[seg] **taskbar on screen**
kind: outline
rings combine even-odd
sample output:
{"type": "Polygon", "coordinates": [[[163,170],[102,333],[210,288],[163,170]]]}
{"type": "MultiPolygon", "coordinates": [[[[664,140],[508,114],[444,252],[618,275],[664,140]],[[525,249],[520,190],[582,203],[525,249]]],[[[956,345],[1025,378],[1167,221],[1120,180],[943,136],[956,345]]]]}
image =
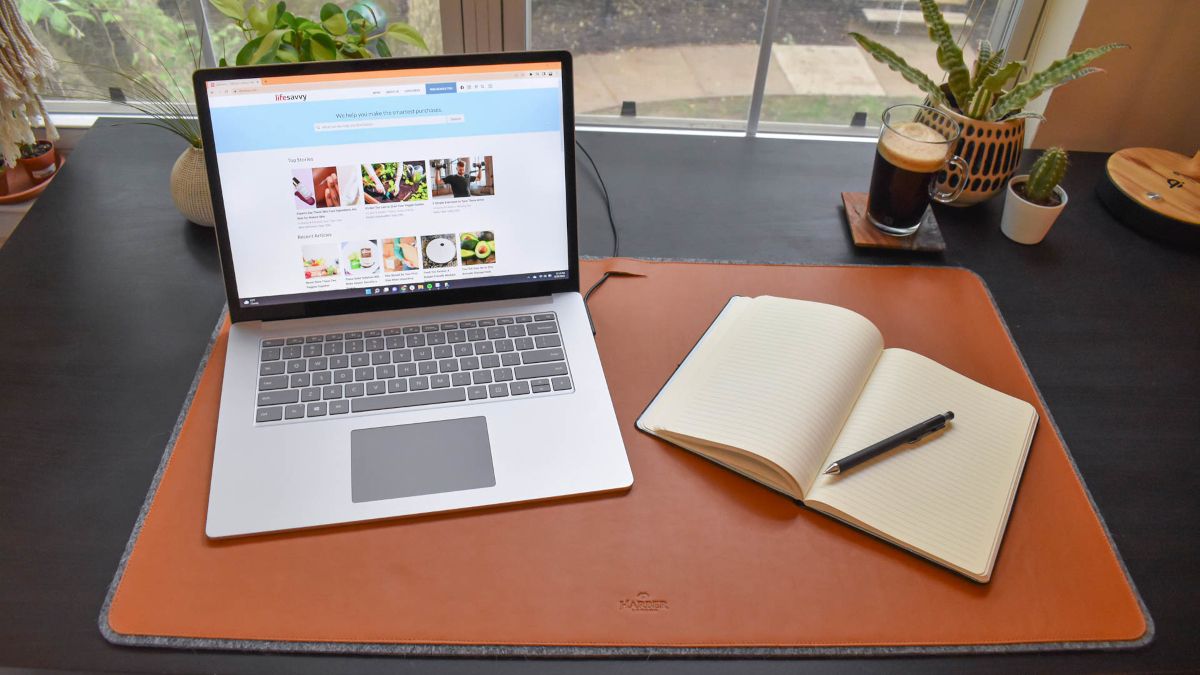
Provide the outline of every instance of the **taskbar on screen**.
{"type": "Polygon", "coordinates": [[[559,271],[473,278],[452,278],[443,280],[402,283],[392,282],[365,287],[269,296],[241,298],[239,302],[244,307],[250,307],[344,299],[424,293],[517,283],[523,283],[567,279],[569,271],[560,269],[559,271]]]}

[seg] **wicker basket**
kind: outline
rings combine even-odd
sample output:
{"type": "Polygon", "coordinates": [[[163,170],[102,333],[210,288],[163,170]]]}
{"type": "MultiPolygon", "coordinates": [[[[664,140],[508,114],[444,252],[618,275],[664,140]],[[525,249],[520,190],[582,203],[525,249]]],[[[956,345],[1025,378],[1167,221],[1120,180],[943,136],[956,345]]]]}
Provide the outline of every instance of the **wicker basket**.
{"type": "MultiPolygon", "coordinates": [[[[948,205],[953,206],[969,206],[988,200],[1001,192],[1016,170],[1023,146],[1025,127],[1025,118],[997,122],[993,122],[971,119],[945,107],[937,108],[959,123],[963,129],[954,153],[965,161],[968,167],[968,184],[959,197],[948,205]]],[[[938,185],[938,189],[947,191],[957,187],[959,179],[957,175],[950,175],[946,181],[938,185]]],[[[929,116],[924,122],[934,128],[946,133],[940,118],[929,116]]]]}
{"type": "Polygon", "coordinates": [[[203,150],[189,146],[177,159],[171,171],[170,184],[171,196],[176,207],[189,221],[202,226],[213,227],[215,222],[203,150]]]}

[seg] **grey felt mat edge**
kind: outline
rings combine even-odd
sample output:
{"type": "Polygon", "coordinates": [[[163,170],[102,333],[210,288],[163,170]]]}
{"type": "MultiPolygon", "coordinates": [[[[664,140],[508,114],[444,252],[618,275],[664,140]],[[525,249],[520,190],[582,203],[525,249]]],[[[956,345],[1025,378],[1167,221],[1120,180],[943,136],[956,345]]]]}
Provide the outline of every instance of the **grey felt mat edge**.
{"type": "MultiPolygon", "coordinates": [[[[425,644],[317,642],[199,638],[123,634],[113,630],[108,621],[110,607],[175,445],[216,340],[225,322],[227,307],[219,317],[186,396],[174,428],[107,592],[98,619],[99,631],[113,645],[140,647],[288,653],[426,656],[545,658],[580,658],[603,657],[626,658],[749,658],[940,656],[978,654],[1005,654],[1074,651],[1111,651],[1135,649],[1151,644],[1155,635],[1155,624],[1104,519],[994,298],[984,279],[972,270],[961,266],[905,265],[909,267],[966,271],[978,279],[1033,385],[1036,394],[1099,523],[1145,620],[1146,632],[1135,640],[1018,643],[975,645],[937,645],[810,647],[730,647],[507,645],[425,644]]],[[[793,263],[643,257],[630,260],[718,264],[797,265],[793,263]]],[[[803,264],[808,267],[879,267],[887,265],[803,264]]],[[[583,260],[604,260],[608,257],[582,256],[583,260]]]]}

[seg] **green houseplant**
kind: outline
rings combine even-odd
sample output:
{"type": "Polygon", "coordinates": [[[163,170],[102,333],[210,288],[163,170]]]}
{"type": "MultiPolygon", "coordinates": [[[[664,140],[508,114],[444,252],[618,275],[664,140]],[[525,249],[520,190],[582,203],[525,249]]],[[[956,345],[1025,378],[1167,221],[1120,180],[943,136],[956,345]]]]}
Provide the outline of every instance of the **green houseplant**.
{"type": "Polygon", "coordinates": [[[1068,202],[1067,194],[1060,184],[1066,173],[1068,162],[1068,154],[1061,147],[1050,147],[1037,159],[1028,175],[1016,176],[1009,182],[1001,223],[1002,232],[1011,240],[1025,244],[1037,244],[1043,239],[1068,202]]]}
{"type": "Polygon", "coordinates": [[[993,50],[987,40],[980,41],[978,55],[972,67],[967,66],[962,51],[935,0],[919,0],[930,38],[936,46],[937,61],[945,74],[945,84],[940,85],[932,78],[909,64],[889,48],[859,33],[849,35],[868,53],[926,93],[928,105],[941,108],[964,128],[955,151],[972,167],[969,184],[954,204],[963,206],[981,202],[997,194],[1015,171],[1023,143],[1026,117],[1041,117],[1023,110],[1028,103],[1050,89],[1100,71],[1087,65],[1104,54],[1127,45],[1112,43],[1075,52],[1050,64],[1046,69],[1019,80],[1025,65],[1022,61],[1005,61],[1005,50],[993,50]],[[1018,80],[1011,88],[1004,87],[1014,79],[1018,80]]]}

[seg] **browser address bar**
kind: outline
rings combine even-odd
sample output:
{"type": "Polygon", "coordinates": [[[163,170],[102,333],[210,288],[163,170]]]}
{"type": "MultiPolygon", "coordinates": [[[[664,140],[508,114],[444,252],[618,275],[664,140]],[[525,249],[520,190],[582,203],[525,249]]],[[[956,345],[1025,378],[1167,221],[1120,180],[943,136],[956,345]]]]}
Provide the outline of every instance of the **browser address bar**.
{"type": "Polygon", "coordinates": [[[461,123],[465,121],[464,115],[460,114],[439,116],[424,116],[346,121],[330,122],[319,122],[314,124],[314,131],[320,132],[415,126],[435,125],[461,123]]]}

